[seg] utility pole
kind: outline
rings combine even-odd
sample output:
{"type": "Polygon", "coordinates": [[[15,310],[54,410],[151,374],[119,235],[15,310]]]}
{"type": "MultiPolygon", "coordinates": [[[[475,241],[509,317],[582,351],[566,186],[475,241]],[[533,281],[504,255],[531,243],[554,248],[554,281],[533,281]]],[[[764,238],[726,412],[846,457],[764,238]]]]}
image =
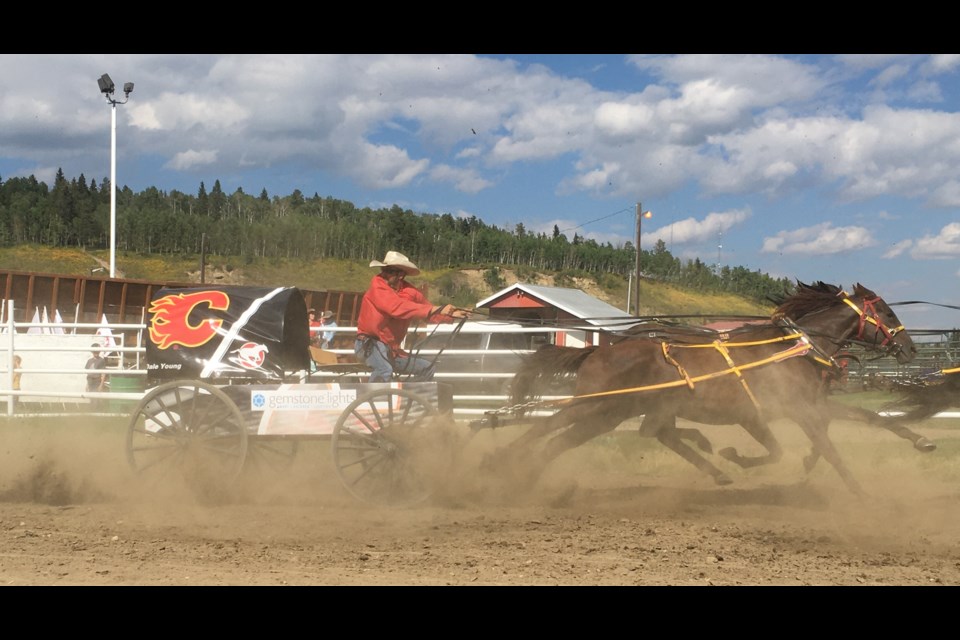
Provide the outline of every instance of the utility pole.
{"type": "Polygon", "coordinates": [[[648,219],[652,217],[652,211],[642,212],[641,202],[636,204],[636,259],[634,284],[635,286],[635,316],[640,317],[640,309],[639,305],[640,299],[640,295],[641,253],[641,221],[644,217],[648,219]]]}
{"type": "Polygon", "coordinates": [[[201,237],[200,266],[200,283],[205,285],[205,274],[206,252],[206,234],[202,232],[201,237]]]}
{"type": "Polygon", "coordinates": [[[641,263],[641,215],[642,208],[640,202],[636,202],[636,254],[634,284],[634,315],[639,318],[640,312],[639,302],[641,263]]]}

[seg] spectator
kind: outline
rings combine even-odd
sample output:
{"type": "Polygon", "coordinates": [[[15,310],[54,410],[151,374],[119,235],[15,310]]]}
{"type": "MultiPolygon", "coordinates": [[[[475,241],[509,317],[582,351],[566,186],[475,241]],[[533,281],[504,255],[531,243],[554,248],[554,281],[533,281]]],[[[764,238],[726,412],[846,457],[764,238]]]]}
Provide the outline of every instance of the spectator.
{"type": "MultiPolygon", "coordinates": [[[[91,357],[86,361],[85,369],[90,370],[86,377],[86,390],[89,392],[103,392],[107,391],[107,375],[105,371],[107,366],[106,359],[101,355],[100,351],[101,345],[94,343],[91,346],[91,357]]],[[[102,406],[103,402],[100,398],[91,399],[91,408],[98,409],[102,406]]]]}
{"type": "MultiPolygon", "coordinates": [[[[12,389],[18,392],[21,388],[21,372],[16,370],[22,368],[22,359],[20,355],[14,355],[13,362],[14,371],[13,374],[13,381],[12,389]]],[[[19,396],[12,396],[10,401],[12,409],[15,411],[19,398],[19,396]]]]}
{"type": "Polygon", "coordinates": [[[321,347],[321,337],[320,332],[321,322],[316,317],[316,311],[313,307],[308,310],[309,328],[309,342],[311,346],[321,347]]]}
{"type": "MultiPolygon", "coordinates": [[[[320,319],[320,326],[326,329],[336,328],[339,325],[332,319],[333,314],[329,309],[322,312],[320,319]]],[[[320,346],[324,349],[330,349],[337,332],[327,330],[322,332],[320,346]]]]}

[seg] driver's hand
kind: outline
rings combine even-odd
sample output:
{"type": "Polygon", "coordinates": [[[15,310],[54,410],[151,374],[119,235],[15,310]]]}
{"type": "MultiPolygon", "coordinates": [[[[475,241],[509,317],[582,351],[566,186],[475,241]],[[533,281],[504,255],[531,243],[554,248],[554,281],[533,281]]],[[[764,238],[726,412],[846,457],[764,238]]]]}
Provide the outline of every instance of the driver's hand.
{"type": "Polygon", "coordinates": [[[438,313],[442,315],[450,316],[454,318],[461,319],[468,317],[469,313],[468,311],[458,308],[451,304],[446,304],[440,309],[438,313]]]}

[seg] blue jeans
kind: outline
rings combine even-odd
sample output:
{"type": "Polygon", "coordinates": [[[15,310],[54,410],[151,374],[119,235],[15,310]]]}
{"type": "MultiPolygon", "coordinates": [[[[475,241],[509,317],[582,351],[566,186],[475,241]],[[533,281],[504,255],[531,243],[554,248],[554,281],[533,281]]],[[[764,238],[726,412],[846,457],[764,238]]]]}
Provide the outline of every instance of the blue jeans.
{"type": "Polygon", "coordinates": [[[355,353],[361,361],[373,369],[368,382],[392,382],[394,372],[410,380],[423,381],[428,381],[433,378],[435,371],[435,365],[425,358],[402,356],[398,356],[391,361],[389,348],[383,343],[377,340],[370,340],[371,348],[368,357],[363,354],[366,341],[358,339],[355,343],[355,353]]]}

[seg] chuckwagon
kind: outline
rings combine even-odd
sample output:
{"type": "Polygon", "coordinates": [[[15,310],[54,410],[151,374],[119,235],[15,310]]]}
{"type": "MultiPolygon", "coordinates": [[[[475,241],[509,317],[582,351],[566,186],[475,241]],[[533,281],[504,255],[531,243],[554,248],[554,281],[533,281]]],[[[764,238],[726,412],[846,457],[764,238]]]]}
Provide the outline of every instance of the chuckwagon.
{"type": "Polygon", "coordinates": [[[334,468],[346,489],[356,497],[372,503],[409,504],[425,499],[431,492],[429,454],[436,433],[452,421],[452,395],[448,384],[434,382],[367,383],[363,365],[332,363],[329,351],[314,358],[309,345],[307,307],[299,289],[287,287],[216,286],[195,288],[162,288],[152,297],[146,320],[148,338],[146,342],[147,391],[132,413],[127,431],[126,450],[129,464],[141,479],[159,484],[172,477],[199,485],[227,486],[252,467],[277,471],[291,464],[303,439],[329,439],[334,468]],[[314,380],[316,371],[339,374],[334,382],[314,380]]]}
{"type": "MultiPolygon", "coordinates": [[[[319,363],[309,347],[307,311],[303,296],[296,288],[211,287],[158,290],[148,310],[146,352],[149,388],[131,416],[127,437],[128,460],[138,474],[161,482],[171,471],[199,486],[229,483],[250,467],[276,469],[290,464],[303,438],[328,438],[335,471],[348,491],[364,501],[396,505],[425,501],[443,482],[458,441],[453,429],[451,386],[437,382],[364,383],[356,378],[364,369],[354,364],[319,363]],[[337,382],[312,381],[311,368],[354,376],[337,382]]],[[[935,445],[896,420],[831,401],[824,392],[824,376],[838,368],[834,356],[844,345],[855,344],[906,363],[917,353],[913,341],[888,304],[859,283],[852,294],[820,281],[813,286],[799,283],[797,291],[783,300],[769,320],[738,322],[733,328],[683,327],[652,319],[625,328],[609,346],[580,348],[544,346],[524,362],[512,380],[511,406],[488,412],[484,420],[471,423],[472,430],[503,426],[509,421],[532,422],[532,426],[484,467],[534,479],[550,460],[633,417],[643,417],[639,434],[654,437],[725,486],[733,480],[681,440],[691,440],[706,454],[714,448],[698,429],[677,426],[677,418],[708,424],[738,424],[767,449],[766,455],[746,456],[729,447],[717,451],[718,456],[745,468],[776,462],[783,453],[767,422],[782,417],[796,422],[814,445],[803,463],[808,472],[822,455],[855,494],[863,492],[826,433],[831,419],[852,419],[878,426],[912,442],[919,451],[933,451],[935,445]],[[575,381],[574,396],[544,402],[537,391],[572,377],[575,381]],[[543,419],[527,420],[529,409],[550,407],[543,419]]]]}

